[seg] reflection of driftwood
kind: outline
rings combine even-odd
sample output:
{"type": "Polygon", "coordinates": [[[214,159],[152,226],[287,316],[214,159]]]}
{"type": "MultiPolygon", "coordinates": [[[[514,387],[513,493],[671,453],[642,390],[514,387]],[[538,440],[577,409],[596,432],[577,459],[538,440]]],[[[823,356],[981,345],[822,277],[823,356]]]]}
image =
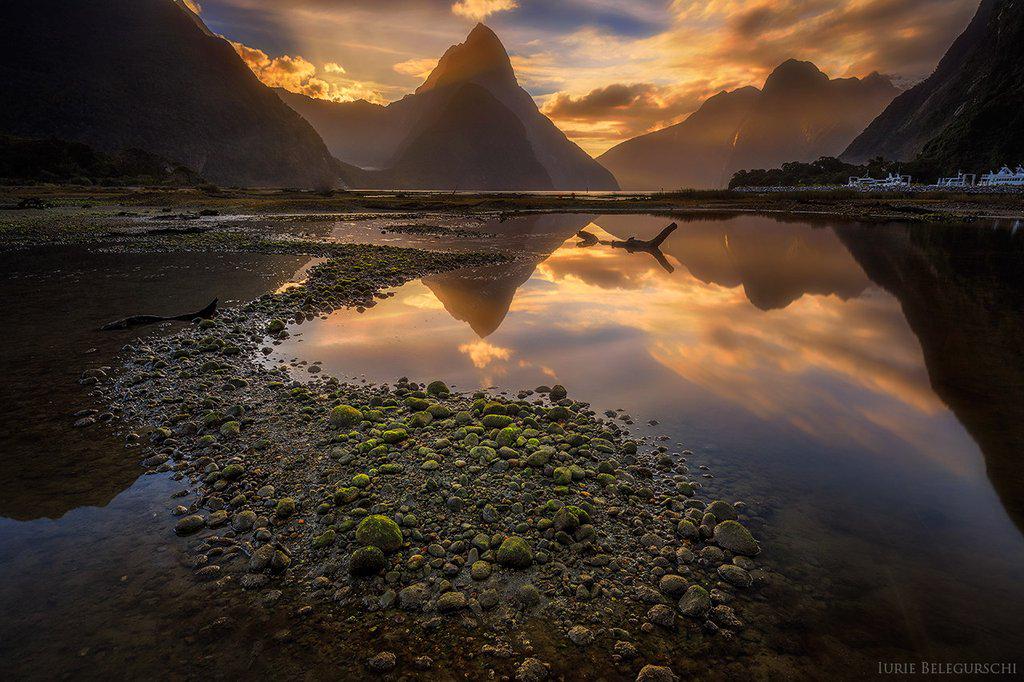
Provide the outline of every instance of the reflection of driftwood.
{"type": "Polygon", "coordinates": [[[216,314],[218,299],[214,299],[211,303],[201,310],[193,313],[167,317],[151,315],[139,315],[129,317],[106,324],[100,329],[105,331],[114,330],[121,330],[166,321],[190,321],[197,318],[208,318],[212,317],[216,314]]]}
{"type": "Polygon", "coordinates": [[[589,247],[599,243],[614,248],[621,248],[630,253],[643,252],[651,254],[666,271],[670,273],[674,271],[674,267],[670,264],[660,250],[660,246],[678,226],[674,221],[661,231],[657,236],[650,240],[642,240],[632,237],[625,240],[600,240],[593,234],[582,229],[576,234],[582,241],[577,243],[577,247],[589,247]]]}

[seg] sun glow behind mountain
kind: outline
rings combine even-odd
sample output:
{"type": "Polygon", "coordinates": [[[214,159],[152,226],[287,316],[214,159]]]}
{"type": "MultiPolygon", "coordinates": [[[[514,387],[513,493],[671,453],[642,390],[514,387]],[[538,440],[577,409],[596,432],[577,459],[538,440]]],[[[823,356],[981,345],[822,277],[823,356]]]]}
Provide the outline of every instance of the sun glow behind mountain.
{"type": "Polygon", "coordinates": [[[486,19],[508,48],[518,79],[548,115],[572,139],[594,155],[627,138],[680,121],[711,94],[747,85],[759,86],[774,67],[791,57],[811,61],[832,77],[863,76],[875,71],[893,76],[897,82],[915,82],[928,74],[952,38],[963,29],[977,5],[976,0],[909,0],[900,4],[882,0],[838,0],[832,3],[809,3],[802,0],[766,0],[748,3],[687,0],[640,0],[630,3],[611,3],[604,0],[571,0],[555,3],[532,0],[387,0],[383,2],[308,0],[271,4],[252,0],[207,0],[191,3],[212,30],[229,38],[263,82],[317,98],[344,101],[363,99],[377,103],[397,100],[415,89],[448,46],[462,41],[473,22],[486,19]]]}

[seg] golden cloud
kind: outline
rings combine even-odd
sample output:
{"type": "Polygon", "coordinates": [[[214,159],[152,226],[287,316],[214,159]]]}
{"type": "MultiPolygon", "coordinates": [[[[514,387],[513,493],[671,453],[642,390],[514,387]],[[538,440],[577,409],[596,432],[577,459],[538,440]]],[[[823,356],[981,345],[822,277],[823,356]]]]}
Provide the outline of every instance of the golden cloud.
{"type": "Polygon", "coordinates": [[[482,21],[488,16],[495,13],[514,9],[518,7],[518,2],[515,0],[460,0],[452,5],[451,9],[454,14],[478,21],[482,21]]]}
{"type": "Polygon", "coordinates": [[[270,87],[278,87],[314,98],[340,102],[361,99],[377,103],[386,102],[378,90],[370,84],[355,80],[341,77],[346,73],[342,66],[334,62],[325,63],[322,74],[313,63],[301,56],[284,55],[279,57],[271,57],[264,51],[233,41],[229,41],[241,58],[264,84],[270,87]]]}
{"type": "Polygon", "coordinates": [[[419,79],[425,79],[438,64],[438,60],[431,58],[414,59],[416,58],[397,63],[393,67],[394,71],[401,74],[415,77],[419,79]]]}

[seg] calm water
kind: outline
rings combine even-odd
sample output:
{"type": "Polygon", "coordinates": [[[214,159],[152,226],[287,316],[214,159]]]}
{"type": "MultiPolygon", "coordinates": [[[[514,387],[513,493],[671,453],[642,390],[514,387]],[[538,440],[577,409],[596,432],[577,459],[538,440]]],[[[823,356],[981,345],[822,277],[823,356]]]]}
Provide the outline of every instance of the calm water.
{"type": "MultiPolygon", "coordinates": [[[[486,235],[451,239],[381,233],[374,221],[323,221],[300,229],[341,240],[508,250],[526,257],[515,263],[411,281],[364,314],[346,310],[295,327],[267,362],[321,362],[326,372],[378,380],[444,378],[462,388],[513,390],[558,382],[599,409],[623,409],[645,434],[662,434],[694,451],[693,465],[708,465],[710,493],[745,500],[764,521],[765,560],[785,577],[787,589],[776,594],[766,647],[788,657],[779,674],[859,678],[875,672],[879,661],[1021,661],[1024,590],[1024,238],[1010,227],[866,225],[707,214],[682,222],[659,257],[599,245],[581,249],[573,235],[582,227],[603,239],[654,236],[669,220],[650,216],[528,216],[471,225],[486,235]]],[[[111,254],[57,248],[1,256],[0,305],[7,327],[2,361],[5,398],[0,433],[0,659],[16,678],[93,677],[278,675],[308,669],[315,678],[337,677],[329,638],[309,647],[298,625],[192,581],[166,514],[180,485],[160,475],[139,478],[135,455],[115,433],[72,430],[73,412],[92,405],[77,379],[83,369],[110,364],[130,335],[98,333],[98,325],[126,314],[194,310],[212,299],[245,300],[300,278],[310,263],[295,257],[111,254]]]]}
{"type": "Polygon", "coordinates": [[[520,217],[479,228],[499,235],[506,247],[536,254],[526,262],[457,272],[408,283],[367,313],[346,310],[292,328],[293,336],[269,358],[273,362],[318,361],[333,374],[388,382],[404,375],[426,380],[442,377],[463,388],[521,389],[559,382],[600,410],[623,409],[637,421],[660,420],[655,430],[692,449],[715,477],[705,482],[712,491],[744,500],[765,512],[772,562],[812,596],[805,603],[781,605],[801,651],[828,661],[855,656],[859,667],[877,660],[999,660],[1020,658],[1024,566],[1024,236],[1009,227],[810,224],[748,215],[685,221],[663,246],[663,258],[603,246],[580,248],[575,233],[581,227],[605,240],[655,236],[669,220],[656,216],[566,216],[520,217]]]}

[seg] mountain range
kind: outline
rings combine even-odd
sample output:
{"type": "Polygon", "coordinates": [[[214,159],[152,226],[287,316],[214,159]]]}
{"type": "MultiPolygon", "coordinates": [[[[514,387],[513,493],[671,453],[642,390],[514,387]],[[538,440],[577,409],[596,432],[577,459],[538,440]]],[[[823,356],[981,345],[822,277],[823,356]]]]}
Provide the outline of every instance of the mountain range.
{"type": "Polygon", "coordinates": [[[948,50],[931,76],[895,99],[848,147],[842,157],[845,161],[860,163],[877,156],[900,161],[920,159],[951,173],[960,169],[978,172],[1006,163],[1015,164],[1024,161],[1024,0],[983,0],[969,25],[948,50]]]}
{"type": "Polygon", "coordinates": [[[613,176],[566,136],[538,109],[532,97],[518,83],[507,52],[493,31],[479,23],[462,43],[449,48],[417,91],[385,106],[361,102],[326,103],[278,89],[281,98],[313,124],[337,159],[366,169],[365,181],[374,186],[431,189],[609,190],[619,188],[613,176]]]}
{"type": "Polygon", "coordinates": [[[117,153],[127,149],[140,149],[181,165],[213,182],[232,185],[318,187],[334,186],[343,172],[313,128],[262,84],[237,55],[227,41],[210,33],[190,9],[171,0],[6,0],[0,8],[0,80],[4,85],[4,103],[0,110],[0,132],[20,138],[55,138],[87,145],[102,153],[117,153]]]}
{"type": "Polygon", "coordinates": [[[836,156],[855,163],[880,156],[901,161],[925,160],[931,168],[976,172],[1024,158],[1024,0],[983,0],[973,20],[927,79],[901,95],[888,78],[875,73],[863,78],[831,79],[811,63],[789,60],[776,67],[761,88],[747,87],[714,95],[680,123],[621,143],[594,160],[541,113],[530,94],[520,87],[506,49],[493,31],[479,23],[462,43],[450,47],[416,91],[385,106],[363,101],[336,103],[264,86],[223,38],[213,34],[183,0],[8,0],[0,6],[0,77],[7,95],[0,111],[0,136],[23,157],[39,151],[47,156],[5,172],[8,179],[69,181],[90,173],[123,183],[132,175],[170,182],[206,180],[225,185],[318,188],[335,187],[495,190],[578,190],[712,188],[725,186],[735,171],[836,156]]]}
{"type": "Polygon", "coordinates": [[[812,161],[822,156],[837,156],[850,142],[899,92],[889,79],[876,73],[862,79],[852,78],[831,79],[810,62],[787,60],[772,72],[761,89],[747,87],[720,93],[706,100],[699,109],[678,124],[620,143],[597,158],[611,172],[625,189],[717,188],[725,186],[734,172],[744,169],[774,167],[789,161],[812,161]]]}

